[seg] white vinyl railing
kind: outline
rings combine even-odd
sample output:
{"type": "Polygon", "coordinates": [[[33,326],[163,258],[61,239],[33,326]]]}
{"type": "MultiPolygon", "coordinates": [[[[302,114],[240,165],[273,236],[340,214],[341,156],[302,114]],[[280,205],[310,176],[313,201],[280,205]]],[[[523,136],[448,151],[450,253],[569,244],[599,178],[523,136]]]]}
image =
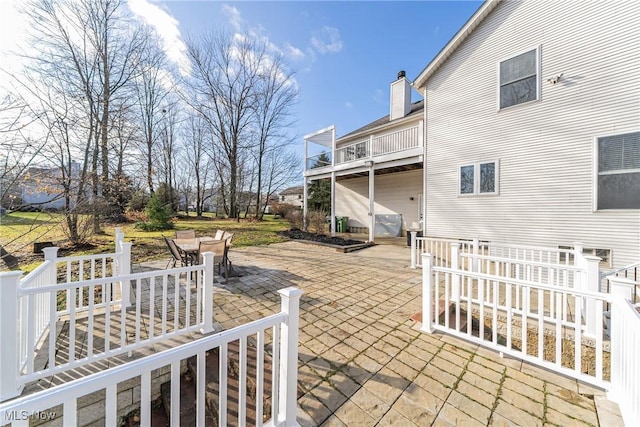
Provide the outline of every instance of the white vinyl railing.
{"type": "Polygon", "coordinates": [[[308,170],[330,166],[332,165],[332,151],[327,151],[322,153],[311,156],[306,159],[306,170],[308,170]]]}
{"type": "Polygon", "coordinates": [[[635,286],[632,281],[626,278],[610,277],[612,295],[613,294],[620,298],[621,303],[613,305],[611,313],[611,342],[612,386],[608,396],[618,403],[626,426],[635,425],[640,418],[640,356],[640,314],[637,308],[630,300],[632,290],[635,286]]]}
{"type": "MultiPolygon", "coordinates": [[[[569,266],[575,265],[580,261],[576,259],[576,254],[582,255],[582,247],[580,243],[575,243],[571,249],[565,249],[550,247],[520,245],[481,241],[477,238],[471,239],[452,239],[433,237],[417,237],[415,232],[411,231],[411,268],[421,267],[421,254],[430,253],[434,256],[434,265],[452,267],[452,262],[450,244],[460,244],[459,254],[483,255],[498,258],[506,258],[511,260],[569,266]]],[[[470,267],[473,271],[477,271],[478,266],[477,262],[470,267]]]]}
{"type": "Polygon", "coordinates": [[[369,140],[359,142],[347,145],[336,149],[335,154],[335,163],[338,164],[344,163],[364,158],[368,158],[370,154],[369,145],[369,140]]]}
{"type": "MultiPolygon", "coordinates": [[[[421,146],[421,134],[422,124],[381,135],[372,135],[367,139],[339,147],[334,150],[334,154],[335,164],[342,164],[358,160],[370,158],[417,148],[421,146]]],[[[326,152],[310,156],[306,160],[306,170],[327,166],[331,166],[331,152],[326,152]],[[320,160],[321,155],[326,157],[320,160]]]]}
{"type": "Polygon", "coordinates": [[[483,345],[600,387],[607,388],[609,378],[605,376],[605,356],[603,348],[603,319],[604,303],[612,299],[610,295],[523,280],[436,266],[431,265],[431,254],[425,254],[423,273],[423,331],[439,330],[483,345]],[[592,302],[597,316],[595,334],[589,337],[594,343],[591,354],[583,354],[583,306],[585,301],[592,302]],[[572,345],[571,355],[567,358],[566,351],[572,345]]]}
{"type": "Polygon", "coordinates": [[[637,262],[612,271],[610,270],[601,272],[600,277],[602,285],[602,290],[605,292],[610,292],[611,285],[609,280],[609,276],[621,277],[629,280],[634,281],[632,302],[635,304],[640,304],[640,262],[637,262]]]}
{"type": "MultiPolygon", "coordinates": [[[[625,422],[630,424],[640,417],[640,384],[638,380],[640,373],[640,314],[631,302],[635,282],[623,277],[608,276],[612,287],[611,294],[598,292],[599,277],[598,270],[599,257],[584,256],[585,269],[579,287],[570,287],[558,282],[560,276],[547,276],[547,282],[536,281],[511,277],[500,271],[485,272],[439,266],[434,263],[434,255],[426,253],[421,255],[423,268],[422,330],[426,332],[441,331],[496,350],[607,390],[611,399],[618,402],[625,422]],[[610,338],[608,349],[605,344],[604,313],[606,305],[611,305],[610,338]]],[[[481,257],[470,254],[468,258],[481,257]]]]}
{"type": "Polygon", "coordinates": [[[473,253],[477,254],[479,250],[479,242],[477,239],[471,240],[467,240],[427,237],[417,237],[416,231],[411,231],[411,268],[421,267],[421,254],[428,253],[433,254],[433,261],[434,265],[444,267],[451,266],[451,245],[456,244],[460,245],[460,253],[473,253]]]}
{"type": "MultiPolygon", "coordinates": [[[[14,314],[20,320],[18,331],[8,328],[1,330],[3,347],[19,348],[17,366],[5,362],[0,368],[3,380],[3,388],[11,383],[11,390],[18,394],[27,383],[106,358],[129,352],[164,339],[198,330],[205,333],[213,331],[213,253],[204,253],[204,264],[168,270],[161,270],[35,287],[23,287],[17,274],[7,278],[3,277],[3,294],[12,288],[11,293],[16,295],[15,306],[20,308],[17,312],[10,307],[3,307],[3,312],[14,314]],[[64,340],[64,348],[60,348],[56,333],[56,324],[63,319],[68,325],[68,333],[64,340]],[[120,298],[115,297],[115,289],[135,289],[132,303],[127,304],[120,298]],[[46,362],[37,367],[34,359],[37,351],[47,354],[46,362]],[[45,339],[37,340],[38,333],[42,333],[42,324],[48,331],[47,349],[42,347],[45,339]],[[43,313],[37,311],[42,305],[43,295],[50,302],[45,312],[49,317],[45,320],[43,313]],[[57,295],[66,296],[62,310],[56,310],[57,295]],[[78,297],[84,295],[87,299],[86,303],[78,303],[78,297]],[[85,307],[84,313],[78,310],[79,306],[85,307]]],[[[10,396],[3,394],[3,399],[10,396]]]]}
{"type": "Polygon", "coordinates": [[[197,356],[196,391],[196,425],[205,425],[207,404],[214,403],[205,397],[212,386],[206,382],[206,353],[217,348],[220,354],[217,409],[219,425],[247,425],[247,394],[254,393],[247,388],[247,352],[248,340],[255,336],[256,347],[255,410],[256,425],[262,425],[263,415],[264,385],[267,372],[264,361],[265,351],[271,348],[271,389],[271,419],[264,424],[283,426],[296,425],[297,395],[297,358],[300,290],[293,288],[279,290],[281,297],[281,312],[250,323],[112,368],[70,382],[56,387],[0,404],[0,420],[16,419],[21,414],[43,413],[62,404],[62,425],[78,425],[77,401],[81,398],[97,391],[106,390],[104,425],[118,425],[118,402],[117,397],[118,383],[140,377],[140,425],[151,425],[151,380],[153,371],[167,366],[171,367],[170,425],[180,425],[180,384],[181,362],[193,356],[197,356]],[[239,341],[239,390],[228,388],[228,345],[234,341],[239,341]],[[227,406],[230,395],[238,401],[238,413],[229,415],[227,406]],[[270,346],[265,339],[271,329],[272,339],[270,346]]]}
{"type": "Polygon", "coordinates": [[[384,135],[373,137],[371,143],[371,152],[373,156],[391,153],[418,147],[420,146],[419,133],[419,126],[413,126],[415,127],[408,128],[384,135]]]}

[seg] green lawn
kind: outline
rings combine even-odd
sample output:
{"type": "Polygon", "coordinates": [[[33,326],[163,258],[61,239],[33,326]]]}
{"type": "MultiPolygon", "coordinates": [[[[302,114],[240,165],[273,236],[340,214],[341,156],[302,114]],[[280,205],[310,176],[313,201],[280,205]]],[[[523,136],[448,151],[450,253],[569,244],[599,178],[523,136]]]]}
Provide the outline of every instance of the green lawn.
{"type": "MultiPolygon", "coordinates": [[[[115,235],[115,227],[120,227],[125,236],[125,240],[133,242],[132,255],[133,262],[170,257],[162,236],[172,237],[175,230],[195,229],[197,236],[213,236],[218,228],[234,233],[233,243],[235,247],[251,246],[281,242],[285,240],[275,233],[289,228],[289,224],[284,219],[276,219],[271,215],[265,216],[263,221],[217,219],[209,214],[202,218],[181,216],[177,217],[174,230],[167,230],[159,232],[146,232],[136,229],[133,223],[119,224],[107,224],[103,226],[104,234],[93,236],[91,242],[93,246],[80,249],[69,247],[62,228],[63,218],[60,214],[12,212],[0,218],[0,244],[9,254],[18,257],[20,270],[30,271],[41,262],[41,255],[34,255],[32,251],[34,242],[49,241],[62,248],[60,255],[64,256],[106,252],[112,252],[115,235]]],[[[0,269],[7,270],[6,266],[2,262],[0,269]]]]}

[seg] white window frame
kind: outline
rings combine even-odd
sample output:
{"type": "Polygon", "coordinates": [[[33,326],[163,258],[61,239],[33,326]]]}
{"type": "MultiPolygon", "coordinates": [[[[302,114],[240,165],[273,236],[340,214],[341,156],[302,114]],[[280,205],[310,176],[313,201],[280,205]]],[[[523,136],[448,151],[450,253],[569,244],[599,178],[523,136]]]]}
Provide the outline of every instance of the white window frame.
{"type": "MultiPolygon", "coordinates": [[[[593,193],[592,202],[592,212],[606,213],[607,212],[634,211],[634,209],[618,208],[620,209],[599,209],[598,204],[598,184],[600,172],[599,169],[599,140],[605,138],[628,134],[637,133],[639,130],[631,130],[627,132],[623,131],[607,134],[600,135],[593,138],[593,166],[592,175],[593,179],[592,184],[593,193]]],[[[635,169],[631,169],[630,171],[635,171],[635,169]]]]}
{"type": "Polygon", "coordinates": [[[532,47],[509,56],[498,61],[496,69],[497,77],[497,96],[496,100],[497,104],[497,111],[510,109],[535,102],[541,101],[541,45],[538,46],[532,47]],[[501,107],[500,102],[501,85],[500,82],[500,64],[504,62],[531,51],[536,50],[536,77],[537,75],[536,84],[536,99],[516,104],[506,107],[501,107]]]}
{"type": "Polygon", "coordinates": [[[482,161],[474,163],[468,163],[459,165],[457,170],[458,176],[457,192],[459,197],[484,196],[492,196],[499,195],[499,187],[500,169],[498,160],[491,160],[489,161],[482,161]],[[493,192],[480,192],[480,171],[481,165],[492,163],[495,165],[495,173],[494,182],[495,186],[493,192]],[[474,176],[473,193],[461,193],[461,168],[473,166],[474,170],[474,176]]]}

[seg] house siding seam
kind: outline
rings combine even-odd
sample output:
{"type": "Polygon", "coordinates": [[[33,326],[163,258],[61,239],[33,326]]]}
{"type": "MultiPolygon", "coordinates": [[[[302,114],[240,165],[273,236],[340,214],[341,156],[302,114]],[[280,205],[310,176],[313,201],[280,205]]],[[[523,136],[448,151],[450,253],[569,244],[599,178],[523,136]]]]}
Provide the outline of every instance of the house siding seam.
{"type": "Polygon", "coordinates": [[[590,248],[613,249],[613,265],[620,266],[637,261],[640,254],[640,210],[594,211],[594,145],[597,137],[638,131],[640,127],[640,27],[636,24],[640,11],[640,2],[595,3],[591,2],[501,2],[496,8],[451,55],[426,83],[426,145],[425,152],[427,192],[426,205],[426,233],[433,236],[471,238],[554,246],[580,241],[590,248]],[[541,90],[539,100],[498,110],[498,67],[499,61],[537,46],[540,48],[541,90]],[[499,196],[458,197],[458,173],[460,165],[493,160],[500,161],[499,196]],[[547,78],[563,73],[561,81],[554,85],[547,83],[547,78]]]}

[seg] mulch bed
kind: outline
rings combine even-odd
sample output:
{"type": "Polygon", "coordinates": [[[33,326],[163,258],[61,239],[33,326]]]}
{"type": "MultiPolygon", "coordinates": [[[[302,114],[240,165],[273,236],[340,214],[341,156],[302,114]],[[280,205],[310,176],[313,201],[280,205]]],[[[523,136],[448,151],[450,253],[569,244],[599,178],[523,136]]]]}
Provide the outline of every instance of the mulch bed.
{"type": "Polygon", "coordinates": [[[339,237],[335,237],[307,232],[298,229],[294,229],[288,230],[276,233],[289,239],[310,241],[339,246],[347,246],[363,244],[366,242],[358,240],[346,239],[339,237]]]}

